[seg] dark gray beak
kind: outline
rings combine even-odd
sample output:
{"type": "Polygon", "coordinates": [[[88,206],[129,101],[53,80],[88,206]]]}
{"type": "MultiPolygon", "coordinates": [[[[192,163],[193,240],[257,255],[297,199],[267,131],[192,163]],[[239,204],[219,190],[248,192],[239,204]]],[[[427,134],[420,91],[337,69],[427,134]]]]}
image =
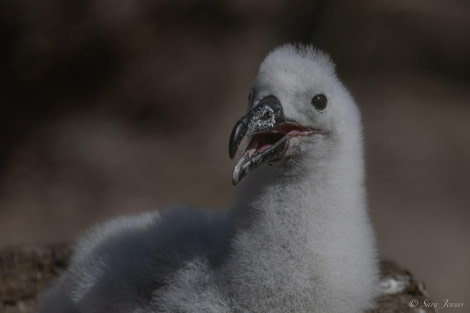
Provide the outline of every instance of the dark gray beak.
{"type": "Polygon", "coordinates": [[[229,154],[231,159],[233,159],[243,138],[247,136],[252,136],[256,134],[273,128],[285,122],[281,104],[279,100],[274,96],[270,95],[259,101],[258,105],[251,110],[237,122],[231,133],[229,145],[229,154]]]}
{"type": "MultiPolygon", "coordinates": [[[[267,132],[286,123],[281,104],[279,100],[274,96],[270,95],[259,101],[259,103],[237,122],[232,131],[229,144],[229,156],[233,159],[237,151],[242,140],[246,137],[250,137],[267,132]]],[[[251,150],[247,149],[244,154],[238,162],[235,167],[232,181],[235,186],[242,180],[249,170],[253,169],[264,163],[271,161],[277,158],[283,150],[284,152],[286,140],[278,140],[280,141],[262,153],[256,154],[251,150]]]]}

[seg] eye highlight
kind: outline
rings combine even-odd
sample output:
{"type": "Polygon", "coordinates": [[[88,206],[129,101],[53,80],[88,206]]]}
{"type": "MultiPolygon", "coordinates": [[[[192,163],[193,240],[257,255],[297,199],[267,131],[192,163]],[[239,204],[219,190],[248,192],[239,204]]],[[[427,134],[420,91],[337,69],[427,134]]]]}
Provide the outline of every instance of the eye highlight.
{"type": "Polygon", "coordinates": [[[328,103],[327,97],[323,94],[317,94],[312,98],[311,103],[315,108],[316,109],[320,111],[324,110],[327,106],[327,101],[328,103]]]}

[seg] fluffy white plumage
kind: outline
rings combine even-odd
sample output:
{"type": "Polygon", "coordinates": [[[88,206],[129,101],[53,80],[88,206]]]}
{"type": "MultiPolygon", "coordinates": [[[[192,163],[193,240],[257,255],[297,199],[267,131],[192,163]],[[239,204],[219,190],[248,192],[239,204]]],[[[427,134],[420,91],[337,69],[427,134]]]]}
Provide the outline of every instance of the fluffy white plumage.
{"type": "MultiPolygon", "coordinates": [[[[365,196],[362,133],[359,111],[349,93],[337,78],[332,63],[326,55],[310,47],[286,45],[271,52],[262,63],[252,89],[249,110],[260,106],[265,98],[273,95],[282,106],[284,120],[309,130],[308,135],[292,135],[286,142],[281,157],[250,168],[250,172],[241,184],[232,210],[228,212],[200,212],[184,208],[116,219],[94,228],[78,241],[69,269],[44,297],[39,313],[87,312],[133,312],[138,313],[183,312],[297,312],[361,312],[372,307],[379,289],[377,261],[374,235],[368,216],[365,196]],[[324,110],[315,109],[310,102],[318,93],[327,96],[328,104],[324,110]]],[[[254,143],[254,155],[261,153],[254,143]]]]}

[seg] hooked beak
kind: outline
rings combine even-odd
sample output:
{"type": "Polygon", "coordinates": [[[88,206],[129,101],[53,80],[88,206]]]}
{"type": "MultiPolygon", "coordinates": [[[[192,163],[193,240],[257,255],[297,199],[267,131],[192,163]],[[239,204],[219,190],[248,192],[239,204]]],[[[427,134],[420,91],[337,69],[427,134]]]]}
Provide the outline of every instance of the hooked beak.
{"type": "Polygon", "coordinates": [[[251,139],[244,153],[235,166],[232,179],[232,183],[236,185],[246,176],[248,172],[266,163],[272,163],[282,159],[288,147],[288,143],[289,139],[295,136],[303,136],[312,134],[316,130],[309,129],[292,122],[288,122],[285,118],[280,101],[274,96],[270,95],[260,100],[258,104],[237,122],[232,131],[229,144],[229,152],[230,158],[234,158],[241,142],[246,137],[250,137],[251,139]]]}

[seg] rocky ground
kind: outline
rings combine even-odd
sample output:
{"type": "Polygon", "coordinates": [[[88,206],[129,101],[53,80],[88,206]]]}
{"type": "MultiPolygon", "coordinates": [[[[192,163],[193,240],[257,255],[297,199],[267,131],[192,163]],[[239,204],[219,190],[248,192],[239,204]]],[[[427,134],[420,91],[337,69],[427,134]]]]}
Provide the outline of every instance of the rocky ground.
{"type": "Polygon", "coordinates": [[[56,244],[54,245],[29,245],[13,246],[0,249],[0,294],[1,308],[0,312],[11,313],[20,313],[33,312],[37,304],[37,296],[48,287],[51,283],[65,268],[71,251],[67,244],[56,244]]]}
{"type": "MultiPolygon", "coordinates": [[[[32,313],[37,306],[38,294],[52,284],[61,272],[66,268],[71,252],[69,245],[65,244],[57,244],[53,245],[29,245],[13,246],[0,249],[0,312],[11,313],[32,313]]],[[[388,261],[382,261],[381,265],[382,273],[382,287],[384,291],[384,295],[378,299],[378,308],[368,313],[416,312],[420,313],[431,312],[438,312],[432,308],[427,308],[425,304],[427,300],[431,301],[424,288],[423,284],[416,281],[410,273],[395,263],[388,261]]]]}

